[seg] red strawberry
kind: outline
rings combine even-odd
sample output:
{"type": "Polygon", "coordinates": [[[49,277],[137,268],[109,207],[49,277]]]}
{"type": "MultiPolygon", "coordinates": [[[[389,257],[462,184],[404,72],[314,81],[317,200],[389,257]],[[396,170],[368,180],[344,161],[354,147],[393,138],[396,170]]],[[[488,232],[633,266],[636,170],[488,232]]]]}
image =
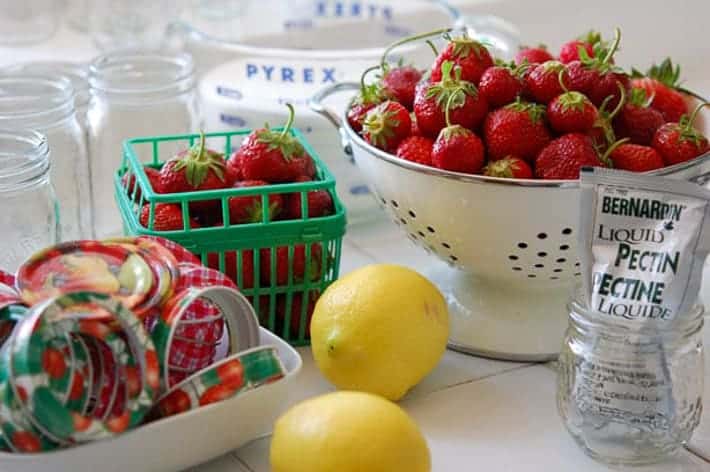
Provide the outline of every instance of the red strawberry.
{"type": "MultiPolygon", "coordinates": [[[[291,305],[289,326],[291,336],[297,336],[300,331],[303,307],[303,293],[295,293],[292,298],[291,305]]],[[[305,310],[306,321],[305,322],[305,337],[310,339],[310,324],[317,300],[319,296],[318,292],[313,291],[308,298],[305,310]]],[[[287,298],[283,295],[277,296],[276,312],[277,320],[285,324],[287,311],[286,309],[287,303],[287,298]]]]}
{"type": "MultiPolygon", "coordinates": [[[[292,272],[293,282],[300,283],[304,282],[307,272],[309,281],[317,281],[321,276],[323,268],[322,265],[322,249],[320,244],[311,244],[310,264],[306,260],[306,245],[296,245],[293,252],[293,259],[292,272]]],[[[289,246],[281,246],[276,248],[276,285],[281,286],[288,284],[289,264],[289,246]]],[[[272,284],[271,269],[271,251],[268,247],[260,251],[260,274],[262,283],[268,286],[272,284]]]]}
{"type": "Polygon", "coordinates": [[[652,97],[651,106],[661,112],[667,122],[679,122],[682,116],[689,113],[689,110],[683,94],[677,90],[679,86],[680,70],[679,66],[674,66],[670,58],[666,58],[660,65],[654,65],[647,71],[646,75],[634,70],[632,75],[633,79],[631,82],[632,87],[644,89],[648,97],[652,97]]]}
{"type": "Polygon", "coordinates": [[[514,62],[519,65],[525,62],[529,64],[539,64],[555,59],[548,51],[547,48],[543,43],[536,47],[522,47],[515,56],[514,62]]]}
{"type": "Polygon", "coordinates": [[[604,162],[600,157],[593,145],[591,138],[585,135],[577,133],[569,133],[554,140],[539,153],[535,162],[535,176],[542,179],[566,180],[571,179],[578,179],[581,168],[585,166],[605,167],[604,162]]]}
{"type": "Polygon", "coordinates": [[[705,103],[699,105],[690,116],[684,114],[679,123],[674,123],[670,122],[663,125],[657,130],[652,141],[652,145],[661,155],[666,165],[672,165],[691,160],[704,154],[710,151],[710,145],[706,136],[705,136],[692,126],[700,109],[709,104],[705,103]]]}
{"type": "Polygon", "coordinates": [[[646,146],[650,144],[657,129],[665,123],[663,116],[659,111],[649,106],[649,101],[643,89],[632,89],[628,100],[623,106],[613,122],[615,132],[617,137],[626,138],[630,138],[631,143],[642,145],[646,146]]]}
{"type": "MultiPolygon", "coordinates": [[[[125,188],[128,195],[133,201],[138,202],[141,200],[142,194],[140,186],[136,186],[136,179],[134,174],[130,173],[125,173],[121,179],[123,187],[125,188]],[[135,186],[135,197],[133,194],[134,188],[135,186]]],[[[147,177],[152,190],[157,193],[161,193],[160,178],[160,171],[151,167],[144,167],[144,171],[147,177]]]]}
{"type": "MultiPolygon", "coordinates": [[[[153,219],[154,224],[152,228],[153,231],[180,231],[184,229],[182,211],[179,205],[173,204],[156,203],[153,219]]],[[[149,225],[150,219],[150,204],[145,204],[141,211],[139,220],[141,225],[146,228],[150,229],[149,225]]],[[[190,220],[190,228],[198,228],[199,226],[194,220],[190,220]]]]}
{"type": "Polygon", "coordinates": [[[486,99],[491,107],[500,107],[506,105],[515,101],[518,96],[523,92],[523,82],[520,77],[522,69],[500,66],[495,66],[486,70],[481,78],[479,85],[479,91],[486,99]]]}
{"type": "Polygon", "coordinates": [[[525,161],[519,158],[512,156],[507,157],[490,163],[483,168],[483,175],[502,178],[527,179],[533,179],[533,173],[529,164],[525,161]]]}
{"type": "MultiPolygon", "coordinates": [[[[205,148],[205,135],[201,134],[200,142],[189,149],[181,152],[175,157],[165,163],[160,172],[159,187],[163,193],[179,193],[220,189],[230,187],[233,183],[229,178],[231,174],[226,172],[226,165],[223,155],[219,152],[205,148]]],[[[191,209],[197,211],[210,209],[215,205],[215,201],[197,201],[190,204],[191,209]]]]}
{"type": "Polygon", "coordinates": [[[396,153],[397,156],[406,160],[428,166],[432,166],[432,150],[434,143],[431,139],[423,136],[411,136],[405,139],[398,147],[396,153]]]}
{"type": "Polygon", "coordinates": [[[441,81],[435,83],[423,82],[418,86],[414,105],[418,126],[422,133],[430,138],[435,139],[446,125],[445,113],[450,97],[454,97],[451,103],[450,115],[451,123],[460,125],[465,128],[472,129],[477,128],[485,117],[488,110],[488,105],[486,99],[477,89],[473,83],[461,79],[461,69],[457,66],[454,70],[454,62],[445,62],[442,66],[443,77],[441,81]]]}
{"type": "Polygon", "coordinates": [[[521,101],[516,102],[494,111],[487,116],[484,126],[485,141],[488,149],[489,159],[498,160],[513,155],[529,162],[533,160],[540,150],[550,142],[550,135],[544,121],[545,107],[521,101]]]}
{"type": "Polygon", "coordinates": [[[610,103],[615,98],[611,96],[607,97],[599,108],[597,118],[592,129],[587,134],[592,139],[593,143],[598,150],[607,150],[617,139],[612,124],[613,121],[620,112],[626,100],[626,92],[623,86],[619,85],[621,99],[610,113],[607,109],[610,103]]]}
{"type": "Polygon", "coordinates": [[[363,123],[363,138],[372,145],[389,152],[394,152],[399,144],[411,134],[411,121],[408,110],[402,105],[393,101],[386,101],[369,111],[363,123]]]}
{"type": "Polygon", "coordinates": [[[560,94],[565,93],[561,83],[567,84],[568,78],[566,68],[563,64],[557,61],[547,61],[532,68],[526,79],[526,91],[537,103],[547,104],[560,94]]]}
{"type": "Polygon", "coordinates": [[[585,95],[575,91],[564,93],[551,101],[547,109],[547,116],[553,130],[561,134],[578,132],[585,133],[591,130],[595,123],[598,115],[598,110],[585,95]]]}
{"type": "Polygon", "coordinates": [[[484,71],[495,64],[489,52],[483,44],[472,39],[465,34],[459,38],[448,38],[449,42],[437,57],[433,65],[431,72],[431,82],[440,82],[446,75],[441,67],[447,62],[452,62],[461,68],[461,74],[460,79],[471,83],[477,86],[484,71]]]}
{"type": "Polygon", "coordinates": [[[573,61],[567,65],[567,80],[565,83],[569,90],[579,92],[588,95],[594,86],[595,81],[599,79],[599,73],[595,68],[580,61],[573,61]]]}
{"type": "Polygon", "coordinates": [[[584,36],[566,43],[562,47],[559,54],[559,59],[561,62],[566,64],[580,59],[580,47],[587,56],[591,58],[595,56],[595,45],[602,43],[601,36],[598,32],[591,30],[584,36]]]}
{"type": "Polygon", "coordinates": [[[434,144],[432,154],[432,162],[435,167],[446,170],[474,174],[478,173],[481,169],[485,161],[485,150],[482,141],[471,131],[458,125],[453,125],[442,130],[438,138],[434,144]]]}
{"type": "Polygon", "coordinates": [[[412,125],[411,128],[411,136],[422,136],[421,130],[420,130],[417,122],[416,115],[413,111],[411,114],[410,112],[410,117],[412,125]]]}
{"type": "Polygon", "coordinates": [[[415,90],[418,83],[422,77],[422,73],[417,69],[411,66],[400,66],[386,69],[382,78],[382,94],[389,99],[396,101],[405,106],[408,110],[412,110],[415,94],[415,90]]]}
{"type": "MultiPolygon", "coordinates": [[[[250,289],[254,287],[255,276],[254,263],[254,254],[252,250],[242,250],[241,267],[239,267],[237,253],[234,251],[225,252],[224,263],[224,274],[231,278],[234,283],[238,285],[241,289],[250,289]],[[243,278],[241,286],[238,281],[238,274],[240,270],[243,278]]],[[[207,259],[207,267],[220,271],[219,262],[219,257],[217,253],[209,253],[207,259]]]]}
{"type": "MultiPolygon", "coordinates": [[[[263,215],[262,206],[262,198],[259,194],[254,196],[230,197],[229,202],[230,224],[244,224],[262,222],[263,215]]],[[[282,196],[278,194],[270,194],[268,197],[269,204],[268,215],[268,221],[274,221],[281,213],[284,206],[284,202],[282,196]]],[[[247,181],[237,182],[233,188],[260,187],[268,185],[267,181],[247,181]]]]}
{"type": "MultiPolygon", "coordinates": [[[[307,192],[308,218],[315,218],[329,215],[334,212],[334,204],[331,194],[326,190],[315,190],[307,192]]],[[[286,205],[286,219],[298,219],[302,218],[302,206],[301,193],[287,194],[286,205]]],[[[305,178],[300,178],[295,182],[306,182],[310,180],[305,178]]]]}
{"type": "Polygon", "coordinates": [[[230,159],[232,167],[240,169],[242,178],[246,180],[259,180],[269,182],[290,182],[299,176],[305,164],[297,160],[307,156],[306,151],[298,140],[289,133],[294,122],[295,112],[292,105],[287,104],[289,111],[289,117],[286,125],[282,131],[274,131],[269,128],[255,130],[247,137],[238,150],[230,159]]]}
{"type": "Polygon", "coordinates": [[[660,154],[653,148],[649,146],[634,144],[625,144],[625,140],[621,140],[611,151],[609,155],[614,167],[618,169],[636,172],[644,172],[659,169],[665,166],[660,154]]]}
{"type": "Polygon", "coordinates": [[[621,100],[621,90],[628,90],[630,84],[628,75],[622,70],[614,65],[613,57],[619,47],[621,39],[621,31],[617,28],[615,31],[615,38],[612,44],[608,49],[604,48],[599,50],[595,58],[582,58],[582,61],[589,67],[595,70],[598,74],[587,93],[587,95],[594,104],[598,107],[609,97],[613,97],[608,104],[609,107],[616,107],[621,100]]]}
{"type": "Polygon", "coordinates": [[[366,84],[365,81],[367,74],[380,68],[378,65],[365,70],[361,78],[361,86],[360,91],[351,104],[347,114],[347,120],[353,130],[359,133],[362,131],[362,125],[366,115],[373,108],[384,101],[379,83],[366,84]]]}
{"type": "Polygon", "coordinates": [[[311,156],[310,157],[307,153],[301,156],[295,157],[291,162],[292,166],[296,172],[298,172],[299,177],[307,177],[309,180],[315,178],[317,171],[315,164],[311,156]]]}

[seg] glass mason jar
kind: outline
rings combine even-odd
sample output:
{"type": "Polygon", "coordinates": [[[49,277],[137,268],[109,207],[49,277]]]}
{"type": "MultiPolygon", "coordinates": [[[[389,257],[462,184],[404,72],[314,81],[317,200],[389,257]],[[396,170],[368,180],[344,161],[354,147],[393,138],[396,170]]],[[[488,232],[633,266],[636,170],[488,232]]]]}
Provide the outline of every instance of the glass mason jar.
{"type": "Polygon", "coordinates": [[[173,20],[177,19],[182,8],[182,1],[168,0],[92,0],[88,11],[89,20],[88,27],[95,45],[101,50],[108,52],[131,48],[160,48],[164,45],[169,25],[173,20]]]}
{"type": "MultiPolygon", "coordinates": [[[[94,208],[94,228],[96,237],[106,237],[121,234],[122,224],[114,198],[113,176],[122,163],[122,142],[129,138],[170,134],[180,134],[197,131],[200,127],[195,89],[194,68],[192,58],[185,54],[172,55],[155,52],[122,51],[98,57],[90,66],[89,77],[91,92],[88,115],[89,129],[89,146],[91,158],[92,197],[94,208]]],[[[167,145],[161,147],[159,151],[167,160],[180,150],[167,145]]],[[[139,157],[145,162],[150,162],[152,149],[138,149],[139,157]]]]}
{"type": "Polygon", "coordinates": [[[88,66],[85,64],[69,62],[53,61],[45,62],[34,62],[18,64],[8,67],[7,72],[13,74],[23,74],[48,76],[53,78],[62,77],[69,79],[74,90],[74,99],[77,118],[81,126],[86,130],[87,126],[86,121],[86,115],[89,101],[88,66]]]}
{"type": "Polygon", "coordinates": [[[559,360],[557,405],[559,412],[569,432],[588,455],[598,460],[613,464],[646,464],[660,461],[677,450],[688,440],[699,423],[702,410],[703,378],[704,368],[702,333],[704,308],[699,304],[667,330],[631,331],[628,326],[612,320],[603,322],[591,321],[581,303],[574,301],[569,304],[570,316],[569,326],[559,360]]]}
{"type": "Polygon", "coordinates": [[[2,227],[2,250],[0,250],[0,268],[13,273],[26,258],[41,248],[55,244],[58,240],[58,206],[50,179],[50,166],[49,151],[46,138],[40,133],[33,131],[0,130],[0,227],[2,227]]]}
{"type": "Polygon", "coordinates": [[[89,171],[86,149],[85,135],[77,119],[74,104],[74,93],[70,81],[64,78],[22,74],[0,77],[0,128],[21,130],[34,129],[45,135],[51,151],[51,177],[62,216],[59,239],[63,241],[88,238],[91,234],[91,209],[89,171]]]}
{"type": "Polygon", "coordinates": [[[20,45],[41,42],[52,36],[57,29],[59,16],[56,0],[0,0],[0,44],[20,45]]]}

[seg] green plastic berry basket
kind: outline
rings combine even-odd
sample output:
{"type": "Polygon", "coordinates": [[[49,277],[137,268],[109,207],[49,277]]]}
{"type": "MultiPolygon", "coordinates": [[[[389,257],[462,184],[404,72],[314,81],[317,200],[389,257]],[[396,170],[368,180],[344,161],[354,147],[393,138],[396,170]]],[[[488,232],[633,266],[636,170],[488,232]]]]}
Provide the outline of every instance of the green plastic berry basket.
{"type": "MultiPolygon", "coordinates": [[[[160,236],[181,244],[200,258],[204,264],[219,270],[234,280],[253,305],[263,326],[295,346],[309,345],[310,339],[308,327],[313,306],[320,294],[338,277],[342,244],[346,223],[345,210],[335,191],[335,179],[300,132],[294,129],[290,131],[312,157],[316,167],[314,181],[174,194],[158,194],[151,188],[144,166],[158,169],[175,154],[194,145],[201,137],[197,134],[137,138],[124,141],[122,166],[114,176],[115,197],[121,214],[125,234],[160,236]],[[247,224],[230,224],[228,202],[230,197],[260,196],[262,204],[262,222],[247,224]],[[303,217],[291,220],[270,220],[269,196],[276,195],[300,194],[303,217]],[[189,204],[198,201],[219,201],[222,225],[206,227],[191,227],[192,216],[189,204]],[[155,204],[176,204],[182,209],[183,229],[178,231],[154,231],[155,204]],[[315,190],[327,190],[333,199],[334,211],[332,215],[309,219],[307,193],[315,190]],[[144,205],[149,209],[148,226],[141,225],[140,215],[144,205]],[[136,185],[131,185],[131,179],[122,179],[126,173],[135,178],[136,185]]],[[[207,148],[222,151],[227,158],[251,131],[242,131],[206,134],[207,148]]]]}

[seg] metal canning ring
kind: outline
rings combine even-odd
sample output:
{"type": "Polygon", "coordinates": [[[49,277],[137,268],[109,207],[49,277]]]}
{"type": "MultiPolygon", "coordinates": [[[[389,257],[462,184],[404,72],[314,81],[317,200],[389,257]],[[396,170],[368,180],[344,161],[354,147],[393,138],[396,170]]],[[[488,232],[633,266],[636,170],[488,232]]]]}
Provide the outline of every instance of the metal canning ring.
{"type": "Polygon", "coordinates": [[[171,385],[170,378],[170,366],[171,350],[174,346],[176,334],[184,317],[194,302],[202,300],[207,301],[216,306],[220,312],[224,323],[226,323],[229,344],[227,356],[257,346],[259,342],[259,327],[256,315],[252,307],[244,296],[235,289],[224,287],[187,288],[175,296],[164,308],[157,322],[152,334],[160,361],[161,369],[161,386],[163,392],[168,391],[171,385]]]}
{"type": "Polygon", "coordinates": [[[138,236],[136,239],[140,241],[153,241],[157,243],[170,251],[177,261],[179,263],[190,263],[198,265],[202,265],[200,259],[191,252],[181,245],[170,240],[156,236],[138,236]]]}
{"type": "Polygon", "coordinates": [[[137,317],[117,300],[106,295],[89,292],[80,292],[59,296],[33,308],[25,319],[20,320],[7,347],[9,362],[4,366],[13,392],[25,408],[32,423],[49,437],[63,442],[80,443],[112,436],[140,424],[145,414],[152,404],[158,383],[159,373],[154,345],[137,317]],[[140,388],[136,395],[126,398],[125,408],[120,416],[110,415],[105,420],[85,415],[79,408],[74,409],[61,403],[62,391],[51,384],[52,368],[44,363],[47,349],[51,340],[67,336],[73,333],[100,340],[110,349],[116,363],[124,368],[131,365],[131,357],[137,360],[140,372],[139,379],[140,388]],[[125,340],[104,321],[107,312],[121,328],[125,340]],[[97,316],[96,311],[104,312],[97,316]]]}
{"type": "Polygon", "coordinates": [[[280,379],[285,375],[285,370],[274,346],[260,346],[255,348],[230,356],[202,370],[187,378],[175,386],[160,398],[155,408],[155,415],[160,418],[167,417],[227,399],[270,382],[280,379]]]}

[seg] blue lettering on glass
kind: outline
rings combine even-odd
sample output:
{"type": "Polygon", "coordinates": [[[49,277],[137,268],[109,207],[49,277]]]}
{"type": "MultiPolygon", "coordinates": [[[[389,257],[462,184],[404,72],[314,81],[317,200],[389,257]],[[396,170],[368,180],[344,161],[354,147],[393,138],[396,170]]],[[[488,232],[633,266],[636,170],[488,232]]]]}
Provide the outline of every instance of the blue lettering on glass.
{"type": "Polygon", "coordinates": [[[257,66],[253,64],[247,64],[247,78],[251,78],[253,76],[258,74],[258,70],[259,71],[257,66]]]}
{"type": "Polygon", "coordinates": [[[353,3],[351,6],[351,15],[356,17],[359,16],[360,16],[362,8],[361,4],[357,3],[353,3]]]}
{"type": "Polygon", "coordinates": [[[266,66],[262,65],[262,69],[264,72],[267,81],[272,81],[271,76],[273,72],[275,67],[273,66],[266,66]]]}
{"type": "Polygon", "coordinates": [[[317,5],[316,16],[321,17],[322,17],[326,16],[327,10],[326,2],[322,1],[318,2],[317,1],[317,5]]]}
{"type": "Polygon", "coordinates": [[[335,68],[323,68],[323,78],[322,83],[334,83],[336,82],[335,73],[335,68]]]}
{"type": "Polygon", "coordinates": [[[375,5],[370,4],[368,7],[369,13],[369,17],[372,18],[376,17],[377,13],[378,7],[375,5]]]}
{"type": "Polygon", "coordinates": [[[335,16],[338,17],[342,17],[344,12],[344,6],[342,2],[337,2],[335,6],[335,16]]]}
{"type": "Polygon", "coordinates": [[[226,114],[220,114],[220,121],[231,126],[238,127],[245,127],[247,122],[242,117],[226,114]]]}
{"type": "Polygon", "coordinates": [[[391,6],[385,6],[370,2],[359,1],[347,2],[339,0],[332,1],[319,1],[315,3],[316,8],[315,13],[315,18],[328,18],[326,17],[340,18],[348,16],[355,17],[365,16],[370,19],[381,17],[387,21],[391,21],[393,17],[393,11],[391,6]]]}
{"type": "Polygon", "coordinates": [[[285,82],[294,82],[294,69],[293,69],[289,67],[282,67],[281,71],[282,81],[285,82]]]}
{"type": "Polygon", "coordinates": [[[350,193],[353,195],[362,195],[369,194],[370,192],[369,188],[365,185],[358,185],[350,188],[350,193]]]}
{"type": "Polygon", "coordinates": [[[303,81],[306,83],[313,83],[313,76],[314,72],[313,68],[305,68],[303,71],[303,81]]]}
{"type": "Polygon", "coordinates": [[[239,90],[221,86],[217,86],[216,89],[217,94],[221,96],[237,100],[241,100],[243,97],[242,93],[239,90]]]}
{"type": "Polygon", "coordinates": [[[391,7],[385,6],[387,7],[383,7],[382,12],[383,17],[387,20],[390,21],[392,20],[393,14],[391,7]]]}

